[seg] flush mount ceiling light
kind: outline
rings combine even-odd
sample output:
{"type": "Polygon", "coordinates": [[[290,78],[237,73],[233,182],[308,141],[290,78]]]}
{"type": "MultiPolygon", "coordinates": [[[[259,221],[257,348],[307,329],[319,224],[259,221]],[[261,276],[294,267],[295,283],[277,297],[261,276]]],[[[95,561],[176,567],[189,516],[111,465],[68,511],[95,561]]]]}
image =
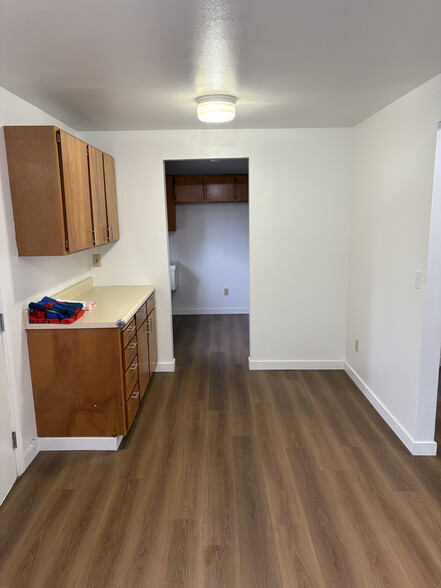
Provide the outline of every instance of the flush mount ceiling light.
{"type": "Polygon", "coordinates": [[[197,115],[199,120],[203,122],[214,123],[221,123],[230,121],[235,118],[236,110],[236,97],[229,95],[205,95],[197,98],[197,115]]]}

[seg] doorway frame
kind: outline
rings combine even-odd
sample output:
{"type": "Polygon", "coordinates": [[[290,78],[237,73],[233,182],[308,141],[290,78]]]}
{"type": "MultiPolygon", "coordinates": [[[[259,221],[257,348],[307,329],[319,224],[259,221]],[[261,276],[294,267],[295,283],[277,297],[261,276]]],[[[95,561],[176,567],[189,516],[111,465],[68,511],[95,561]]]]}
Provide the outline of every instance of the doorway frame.
{"type": "MultiPolygon", "coordinates": [[[[250,173],[251,159],[250,155],[241,155],[243,156],[220,157],[192,157],[183,159],[178,157],[172,158],[163,157],[163,187],[166,218],[166,237],[167,251],[168,269],[170,266],[170,233],[168,230],[168,202],[167,193],[166,170],[166,162],[177,161],[211,160],[246,159],[248,164],[248,216],[248,283],[249,287],[248,296],[248,316],[250,319],[251,313],[251,230],[250,215],[251,193],[250,173]]],[[[170,297],[170,315],[171,335],[173,354],[173,359],[174,369],[176,366],[176,358],[174,354],[173,308],[173,303],[169,270],[168,277],[170,297]]],[[[251,353],[251,322],[249,319],[248,324],[248,367],[251,353]]]]}
{"type": "MultiPolygon", "coordinates": [[[[437,445],[434,440],[436,419],[441,342],[441,232],[439,228],[441,224],[441,120],[437,126],[433,188],[431,208],[428,247],[428,255],[422,329],[421,358],[417,415],[416,438],[422,441],[422,445],[427,445],[424,441],[432,442],[434,451],[431,455],[437,455],[437,445]]],[[[413,455],[419,455],[416,447],[413,455]]]]}

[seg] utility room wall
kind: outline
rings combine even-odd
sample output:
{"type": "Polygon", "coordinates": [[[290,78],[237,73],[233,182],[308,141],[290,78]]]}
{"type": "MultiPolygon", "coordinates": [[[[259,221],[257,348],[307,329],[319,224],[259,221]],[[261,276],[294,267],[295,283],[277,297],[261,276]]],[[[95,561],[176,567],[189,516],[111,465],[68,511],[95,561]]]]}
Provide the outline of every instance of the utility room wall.
{"type": "Polygon", "coordinates": [[[176,217],[177,229],[175,233],[170,233],[170,261],[179,261],[179,281],[177,290],[173,294],[173,314],[229,314],[249,312],[249,250],[248,203],[211,203],[209,204],[188,204],[176,205],[176,217]],[[224,295],[224,288],[229,288],[229,296],[224,295]]]}

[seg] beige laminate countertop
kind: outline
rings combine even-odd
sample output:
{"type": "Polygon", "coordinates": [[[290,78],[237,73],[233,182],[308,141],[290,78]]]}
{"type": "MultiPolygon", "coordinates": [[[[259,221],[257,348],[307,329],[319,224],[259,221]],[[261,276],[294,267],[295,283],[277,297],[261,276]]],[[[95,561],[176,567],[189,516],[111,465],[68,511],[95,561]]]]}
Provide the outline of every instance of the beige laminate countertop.
{"type": "Polygon", "coordinates": [[[96,305],[92,310],[86,311],[80,319],[70,324],[54,324],[50,323],[30,324],[28,318],[28,310],[24,309],[24,329],[67,329],[94,328],[108,328],[123,327],[133,316],[140,307],[155,290],[155,286],[149,285],[127,286],[101,286],[95,287],[91,278],[86,279],[50,297],[68,300],[87,301],[95,300],[96,305]]]}

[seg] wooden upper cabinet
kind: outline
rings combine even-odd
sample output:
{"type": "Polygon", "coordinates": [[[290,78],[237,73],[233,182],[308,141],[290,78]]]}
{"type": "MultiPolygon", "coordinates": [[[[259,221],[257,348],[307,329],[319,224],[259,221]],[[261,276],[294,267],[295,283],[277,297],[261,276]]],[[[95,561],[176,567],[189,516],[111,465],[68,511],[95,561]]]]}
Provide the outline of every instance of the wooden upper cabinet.
{"type": "Polygon", "coordinates": [[[177,176],[174,176],[174,199],[176,203],[198,203],[204,201],[204,177],[200,175],[177,176]]]}
{"type": "Polygon", "coordinates": [[[93,226],[95,241],[95,245],[99,246],[108,242],[108,236],[107,213],[103,163],[103,153],[94,147],[88,146],[89,161],[90,193],[92,212],[93,226]]]}
{"type": "Polygon", "coordinates": [[[56,132],[55,127],[34,127],[4,127],[4,131],[7,154],[10,185],[15,225],[16,241],[19,256],[47,255],[62,255],[66,254],[63,199],[56,132]]]}
{"type": "Polygon", "coordinates": [[[119,227],[117,201],[116,188],[115,167],[114,158],[103,152],[103,162],[106,198],[107,214],[107,221],[109,233],[109,242],[117,241],[119,238],[119,227]]]}
{"type": "Polygon", "coordinates": [[[93,247],[92,219],[90,195],[87,144],[63,131],[58,131],[60,150],[60,159],[62,175],[62,181],[64,197],[66,236],[66,249],[72,252],[93,247]]]}
{"type": "Polygon", "coordinates": [[[93,230],[95,226],[96,245],[108,242],[108,220],[110,216],[114,241],[119,237],[117,214],[114,165],[113,158],[106,155],[106,164],[102,153],[75,137],[53,126],[22,126],[4,128],[18,255],[23,256],[63,255],[93,247],[93,230]]]}
{"type": "Polygon", "coordinates": [[[204,177],[205,187],[206,202],[235,202],[235,177],[232,175],[209,175],[204,177]]]}
{"type": "Polygon", "coordinates": [[[248,174],[241,174],[239,175],[209,175],[204,177],[205,189],[205,198],[207,202],[248,202],[248,174]]]}
{"type": "Polygon", "coordinates": [[[176,213],[174,201],[174,180],[173,176],[166,176],[166,193],[167,205],[168,227],[168,231],[176,231],[176,213]]]}
{"type": "Polygon", "coordinates": [[[239,202],[248,202],[248,174],[241,174],[235,176],[235,200],[239,202]]]}

